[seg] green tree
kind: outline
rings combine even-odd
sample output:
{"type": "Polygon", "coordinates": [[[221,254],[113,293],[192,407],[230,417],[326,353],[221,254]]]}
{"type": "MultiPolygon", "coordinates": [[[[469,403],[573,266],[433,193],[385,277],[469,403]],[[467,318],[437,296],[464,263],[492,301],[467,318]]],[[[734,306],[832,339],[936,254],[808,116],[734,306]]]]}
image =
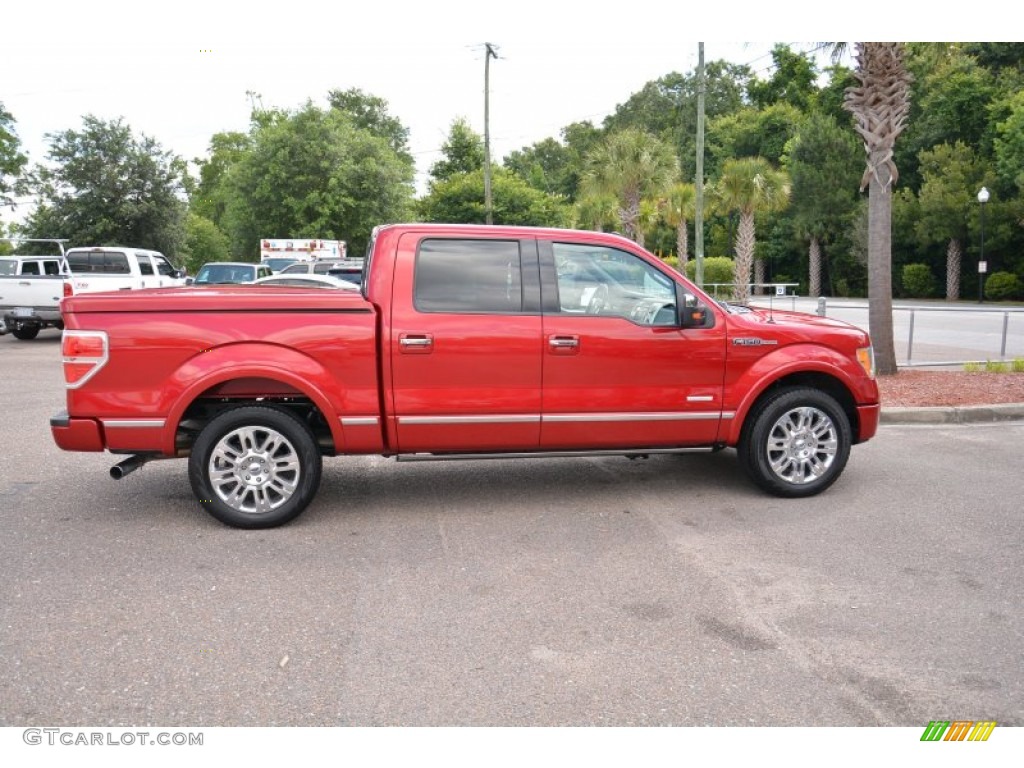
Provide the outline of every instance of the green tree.
{"type": "Polygon", "coordinates": [[[34,236],[68,238],[72,244],[95,245],[123,245],[156,249],[170,256],[178,255],[184,236],[186,163],[179,157],[163,150],[155,140],[147,136],[136,137],[122,120],[105,121],[86,114],[81,130],[70,130],[48,136],[50,165],[36,165],[29,182],[41,201],[21,229],[34,236]]]}
{"type": "MultiPolygon", "coordinates": [[[[571,223],[571,209],[561,197],[545,193],[533,188],[517,175],[500,167],[494,167],[492,173],[493,224],[566,227],[571,223]]],[[[424,221],[455,223],[485,223],[483,169],[478,169],[471,172],[454,174],[444,179],[432,182],[429,193],[417,203],[418,214],[424,221]]]]}
{"type": "Polygon", "coordinates": [[[14,182],[19,176],[27,162],[27,157],[19,151],[20,142],[14,128],[15,121],[13,117],[4,107],[0,101],[0,205],[13,204],[9,194],[12,190],[14,182]]]}
{"type": "Polygon", "coordinates": [[[613,195],[606,193],[595,192],[581,196],[575,202],[573,212],[573,226],[599,231],[609,231],[614,229],[618,222],[618,201],[613,195]]]}
{"type": "MultiPolygon", "coordinates": [[[[695,72],[684,75],[674,72],[656,80],[648,82],[604,120],[603,126],[607,135],[628,128],[641,130],[655,135],[675,148],[681,161],[683,178],[692,178],[695,172],[697,109],[698,93],[700,86],[695,72]]],[[[707,63],[705,70],[705,113],[709,122],[716,117],[736,112],[745,106],[747,85],[752,75],[749,67],[720,60],[707,63]]]]}
{"type": "Polygon", "coordinates": [[[760,109],[749,108],[715,119],[709,127],[709,138],[707,150],[712,160],[710,169],[719,169],[727,159],[740,157],[762,157],[775,164],[780,161],[787,144],[796,134],[805,118],[802,112],[789,104],[779,103],[760,109]]]}
{"type": "Polygon", "coordinates": [[[910,88],[911,76],[904,64],[902,43],[861,42],[856,44],[856,77],[858,85],[847,90],[845,105],[855,118],[855,129],[864,141],[867,158],[867,167],[861,182],[861,189],[869,188],[868,225],[868,258],[869,326],[875,351],[878,372],[882,375],[891,375],[897,372],[892,317],[892,208],[893,187],[899,176],[893,157],[895,141],[907,124],[910,107],[910,88]]]}
{"type": "Polygon", "coordinates": [[[678,178],[678,163],[671,147],[651,134],[635,129],[625,129],[611,135],[591,152],[587,159],[587,169],[582,186],[584,194],[609,194],[619,201],[618,216],[627,237],[643,244],[643,233],[640,226],[641,202],[644,198],[660,198],[678,178]]]}
{"type": "Polygon", "coordinates": [[[779,103],[784,103],[806,113],[814,102],[817,94],[816,82],[818,73],[814,60],[807,54],[793,51],[785,44],[776,44],[771,53],[774,65],[771,77],[764,81],[756,79],[750,81],[747,86],[748,94],[754,105],[761,109],[779,103]]]}
{"type": "Polygon", "coordinates": [[[951,301],[960,298],[961,266],[964,242],[968,235],[967,226],[969,218],[977,215],[976,193],[984,183],[984,168],[971,147],[957,141],[954,145],[945,144],[921,152],[919,160],[923,181],[918,197],[919,211],[914,230],[921,242],[946,244],[946,298],[951,301]]]}
{"type": "Polygon", "coordinates": [[[1008,102],[1008,116],[997,125],[994,146],[996,168],[1002,181],[1008,186],[1015,186],[1019,194],[1024,192],[1024,90],[1014,95],[1008,102]]]}
{"type": "Polygon", "coordinates": [[[552,194],[559,194],[571,199],[575,194],[575,180],[573,174],[571,149],[554,138],[547,138],[530,146],[511,152],[504,158],[503,166],[519,176],[535,189],[552,194]]]}
{"type": "Polygon", "coordinates": [[[829,115],[815,114],[808,119],[787,149],[785,167],[790,176],[792,213],[797,231],[809,241],[808,275],[808,289],[811,296],[820,296],[822,289],[822,249],[839,235],[857,204],[856,188],[860,158],[854,136],[839,127],[829,115]]]}
{"type": "Polygon", "coordinates": [[[483,168],[485,156],[483,138],[473,130],[465,118],[457,118],[452,124],[447,138],[441,149],[443,157],[430,167],[430,175],[435,182],[448,180],[457,175],[471,173],[483,168]]]}
{"type": "Polygon", "coordinates": [[[227,236],[210,220],[190,211],[186,217],[184,242],[181,255],[184,263],[189,273],[194,275],[204,263],[214,261],[225,261],[229,259],[229,242],[227,236]]]}
{"type": "Polygon", "coordinates": [[[231,190],[226,181],[228,172],[252,149],[252,135],[240,132],[224,132],[214,134],[209,143],[209,156],[205,158],[197,158],[193,160],[199,169],[199,178],[190,200],[190,210],[202,217],[221,227],[225,226],[225,215],[231,200],[231,190]]]}
{"type": "Polygon", "coordinates": [[[917,190],[922,182],[918,162],[921,152],[941,144],[954,144],[958,141],[985,153],[991,145],[993,121],[989,117],[989,105],[997,91],[995,77],[972,57],[963,52],[961,43],[907,43],[906,67],[914,77],[914,95],[906,131],[895,151],[895,161],[900,169],[901,185],[917,190]]]}
{"type": "Polygon", "coordinates": [[[723,167],[721,176],[714,186],[714,193],[725,210],[738,212],[739,218],[735,247],[735,281],[733,298],[740,303],[745,303],[749,298],[749,284],[751,280],[751,269],[754,264],[756,242],[755,231],[755,215],[781,210],[786,206],[789,196],[789,182],[785,172],[775,170],[764,158],[740,158],[726,161],[723,167]]]}
{"type": "Polygon", "coordinates": [[[328,101],[332,109],[338,110],[349,117],[356,128],[368,131],[372,135],[385,139],[393,151],[405,162],[414,162],[408,147],[409,129],[388,112],[388,103],[385,99],[368,94],[357,88],[352,88],[344,91],[332,90],[328,93],[328,101]]]}
{"type": "Polygon", "coordinates": [[[368,240],[373,227],[382,222],[405,219],[412,197],[412,166],[397,155],[386,140],[354,126],[350,118],[337,110],[323,110],[309,103],[299,111],[254,127],[253,146],[229,171],[227,181],[231,190],[226,217],[233,255],[255,258],[260,238],[269,235],[347,240],[354,252],[360,252],[368,240]]]}

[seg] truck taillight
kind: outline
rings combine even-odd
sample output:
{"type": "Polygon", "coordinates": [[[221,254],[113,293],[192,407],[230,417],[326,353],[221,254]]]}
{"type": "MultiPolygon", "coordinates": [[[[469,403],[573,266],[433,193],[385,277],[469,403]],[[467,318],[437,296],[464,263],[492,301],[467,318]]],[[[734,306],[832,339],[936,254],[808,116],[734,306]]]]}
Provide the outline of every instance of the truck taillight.
{"type": "Polygon", "coordinates": [[[73,296],[74,293],[73,286],[70,280],[65,280],[63,286],[63,297],[66,298],[73,296]]]}
{"type": "Polygon", "coordinates": [[[66,385],[70,390],[79,387],[98,372],[108,361],[109,344],[107,334],[101,331],[64,330],[62,338],[63,369],[66,385]]]}

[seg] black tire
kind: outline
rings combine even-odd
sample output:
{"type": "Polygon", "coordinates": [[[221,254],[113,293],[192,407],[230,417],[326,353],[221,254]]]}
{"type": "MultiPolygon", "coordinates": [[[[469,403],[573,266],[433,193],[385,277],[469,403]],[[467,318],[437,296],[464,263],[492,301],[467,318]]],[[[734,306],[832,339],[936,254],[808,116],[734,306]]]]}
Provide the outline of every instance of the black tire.
{"type": "Polygon", "coordinates": [[[847,462],[852,442],[850,422],[846,414],[834,398],[824,392],[807,388],[789,388],[770,395],[757,405],[748,416],[737,450],[741,465],[754,482],[765,491],[777,496],[792,498],[814,496],[833,484],[842,472],[847,462]]]}
{"type": "Polygon", "coordinates": [[[15,338],[22,340],[31,340],[37,337],[40,330],[40,326],[24,326],[19,328],[15,328],[11,331],[15,338]]]}
{"type": "Polygon", "coordinates": [[[321,478],[322,460],[315,437],[308,426],[289,412],[267,406],[242,406],[219,414],[206,425],[196,440],[189,458],[189,477],[195,497],[212,516],[229,526],[252,529],[276,527],[296,518],[315,497],[321,478]]]}

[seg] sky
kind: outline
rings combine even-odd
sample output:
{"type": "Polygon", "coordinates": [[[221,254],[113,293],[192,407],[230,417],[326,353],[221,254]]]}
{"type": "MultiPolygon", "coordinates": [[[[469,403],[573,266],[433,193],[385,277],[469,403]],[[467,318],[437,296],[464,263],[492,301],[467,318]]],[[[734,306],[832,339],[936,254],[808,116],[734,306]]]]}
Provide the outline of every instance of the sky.
{"type": "MultiPolygon", "coordinates": [[[[387,100],[390,113],[410,129],[410,147],[417,164],[417,189],[420,193],[454,119],[462,117],[481,135],[484,130],[484,42],[496,44],[500,58],[490,62],[490,125],[492,156],[497,163],[509,152],[553,136],[570,123],[589,119],[597,125],[647,82],[672,72],[691,73],[697,66],[698,36],[705,40],[705,60],[723,59],[751,66],[760,77],[770,77],[772,43],[783,42],[807,51],[816,44],[797,40],[839,39],[839,30],[823,22],[822,3],[787,0],[771,5],[744,0],[695,10],[695,3],[630,0],[626,3],[519,0],[512,2],[449,0],[353,4],[291,0],[283,3],[180,0],[174,3],[103,0],[57,3],[22,2],[0,13],[0,101],[13,116],[21,147],[34,163],[45,160],[48,133],[80,128],[85,113],[106,120],[118,118],[187,160],[206,156],[210,136],[220,131],[246,131],[253,100],[267,108],[298,109],[308,100],[325,107],[328,90],[356,88],[387,100]],[[796,22],[812,18],[817,28],[796,22]]],[[[6,221],[26,215],[32,201],[22,199],[17,210],[0,212],[6,221]]],[[[842,28],[847,37],[861,30],[842,28]]]]}

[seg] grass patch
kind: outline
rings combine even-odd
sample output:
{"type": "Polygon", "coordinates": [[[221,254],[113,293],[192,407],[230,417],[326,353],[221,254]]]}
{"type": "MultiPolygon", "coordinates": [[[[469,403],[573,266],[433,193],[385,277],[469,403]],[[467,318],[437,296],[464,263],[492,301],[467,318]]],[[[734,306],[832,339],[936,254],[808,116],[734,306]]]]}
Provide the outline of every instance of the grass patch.
{"type": "Polygon", "coordinates": [[[964,364],[964,371],[968,373],[979,373],[983,372],[992,373],[1024,373],[1024,359],[1020,358],[1016,358],[1011,362],[989,360],[984,363],[976,362],[968,362],[964,364]]]}

